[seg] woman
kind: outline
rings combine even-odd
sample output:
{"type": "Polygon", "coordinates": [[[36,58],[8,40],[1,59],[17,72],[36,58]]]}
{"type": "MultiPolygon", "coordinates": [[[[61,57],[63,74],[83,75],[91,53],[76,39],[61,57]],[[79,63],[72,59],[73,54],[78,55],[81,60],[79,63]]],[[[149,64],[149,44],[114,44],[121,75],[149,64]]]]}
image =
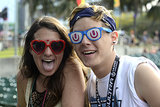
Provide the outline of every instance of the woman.
{"type": "Polygon", "coordinates": [[[20,70],[17,76],[18,103],[17,106],[20,107],[35,107],[39,106],[46,107],[60,106],[64,107],[83,107],[84,105],[85,82],[81,65],[78,60],[77,61],[73,49],[73,48],[66,35],[68,33],[65,27],[56,19],[48,16],[44,16],[35,20],[26,35],[24,49],[22,57],[20,63],[20,70]]]}

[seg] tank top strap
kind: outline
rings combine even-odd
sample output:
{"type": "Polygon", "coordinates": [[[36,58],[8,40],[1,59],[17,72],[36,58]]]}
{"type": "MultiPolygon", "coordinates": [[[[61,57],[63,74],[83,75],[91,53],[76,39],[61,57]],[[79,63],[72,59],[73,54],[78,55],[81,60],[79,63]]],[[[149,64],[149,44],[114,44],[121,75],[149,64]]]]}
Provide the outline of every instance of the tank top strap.
{"type": "Polygon", "coordinates": [[[30,94],[31,90],[32,78],[29,78],[27,84],[26,91],[25,95],[26,107],[28,107],[29,99],[30,94]]]}

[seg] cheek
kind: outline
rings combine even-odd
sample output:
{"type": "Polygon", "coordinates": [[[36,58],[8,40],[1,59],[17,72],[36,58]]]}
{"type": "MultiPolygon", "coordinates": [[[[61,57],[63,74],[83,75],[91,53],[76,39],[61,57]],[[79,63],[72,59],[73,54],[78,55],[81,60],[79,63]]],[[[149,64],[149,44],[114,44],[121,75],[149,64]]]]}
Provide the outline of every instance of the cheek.
{"type": "Polygon", "coordinates": [[[81,49],[79,47],[81,46],[79,44],[75,44],[74,47],[73,47],[76,52],[79,52],[77,51],[81,49]]]}
{"type": "Polygon", "coordinates": [[[101,40],[100,38],[100,43],[101,45],[105,45],[106,46],[107,45],[108,46],[112,45],[112,38],[108,35],[104,35],[106,36],[102,36],[101,40]]]}
{"type": "Polygon", "coordinates": [[[57,60],[58,64],[60,64],[63,58],[64,53],[60,53],[62,54],[57,55],[57,60]]]}

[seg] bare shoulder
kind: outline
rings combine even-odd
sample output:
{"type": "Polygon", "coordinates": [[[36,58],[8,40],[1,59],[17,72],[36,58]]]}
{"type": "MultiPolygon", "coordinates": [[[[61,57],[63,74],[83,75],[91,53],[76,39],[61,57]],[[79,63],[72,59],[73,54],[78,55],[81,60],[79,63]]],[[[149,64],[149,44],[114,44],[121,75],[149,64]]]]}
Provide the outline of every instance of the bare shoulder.
{"type": "Polygon", "coordinates": [[[27,82],[27,78],[26,78],[22,75],[21,71],[19,71],[16,76],[16,78],[17,82],[21,84],[21,85],[26,83],[27,82]]]}
{"type": "Polygon", "coordinates": [[[64,69],[64,73],[75,73],[82,72],[82,68],[81,63],[77,60],[79,59],[73,58],[69,58],[66,62],[64,69]]]}
{"type": "Polygon", "coordinates": [[[152,76],[157,77],[155,78],[159,78],[160,74],[160,71],[156,71],[152,66],[147,63],[142,63],[138,65],[135,73],[135,77],[140,78],[147,79],[147,80],[152,76]]]}
{"type": "Polygon", "coordinates": [[[160,89],[160,85],[157,84],[160,84],[160,75],[159,71],[157,71],[151,66],[147,63],[142,63],[140,64],[139,64],[136,70],[135,75],[135,87],[137,94],[142,100],[146,101],[149,105],[157,107],[160,106],[160,102],[157,100],[160,99],[160,93],[159,95],[160,89]]]}
{"type": "Polygon", "coordinates": [[[25,92],[25,90],[27,85],[28,79],[24,77],[20,71],[19,71],[16,76],[17,84],[17,88],[19,92],[19,90],[23,91],[24,94],[25,92]]]}
{"type": "Polygon", "coordinates": [[[27,82],[28,79],[24,77],[20,71],[19,71],[17,75],[16,74],[17,86],[17,96],[18,94],[17,99],[18,97],[17,103],[17,107],[25,107],[26,106],[25,99],[25,94],[26,90],[27,82]]]}

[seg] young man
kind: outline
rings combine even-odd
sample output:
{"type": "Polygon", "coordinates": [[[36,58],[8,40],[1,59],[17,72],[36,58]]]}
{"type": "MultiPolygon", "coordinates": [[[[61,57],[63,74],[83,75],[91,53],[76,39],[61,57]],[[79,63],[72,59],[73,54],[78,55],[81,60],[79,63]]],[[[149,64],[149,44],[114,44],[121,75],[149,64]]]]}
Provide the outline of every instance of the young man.
{"type": "Polygon", "coordinates": [[[160,107],[160,72],[157,66],[150,60],[143,57],[118,56],[114,49],[114,45],[116,45],[118,41],[118,34],[116,30],[116,25],[114,20],[111,15],[109,10],[108,10],[102,6],[85,4],[77,7],[73,10],[69,19],[70,29],[69,38],[70,36],[71,41],[74,45],[77,54],[83,63],[88,67],[92,69],[88,83],[87,91],[89,100],[91,107],[146,107],[150,106],[155,107],[160,107]]]}

